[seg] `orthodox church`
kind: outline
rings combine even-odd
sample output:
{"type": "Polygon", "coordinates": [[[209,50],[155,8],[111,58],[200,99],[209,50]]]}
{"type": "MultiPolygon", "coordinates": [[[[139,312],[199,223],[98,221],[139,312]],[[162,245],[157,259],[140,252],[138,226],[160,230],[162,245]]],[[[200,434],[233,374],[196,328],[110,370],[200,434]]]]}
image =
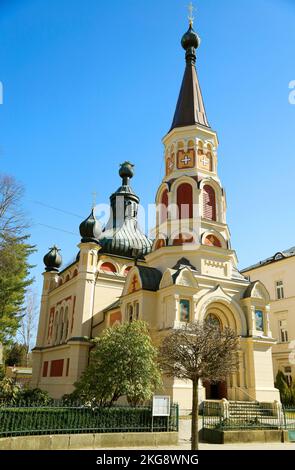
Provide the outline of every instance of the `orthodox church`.
{"type": "MultiPolygon", "coordinates": [[[[250,282],[238,271],[236,252],[231,248],[230,234],[226,219],[226,196],[217,173],[218,153],[218,138],[208,121],[196,69],[196,51],[200,43],[191,21],[188,30],[182,38],[181,44],[185,52],[185,70],[174,117],[170,129],[163,139],[166,172],[156,195],[157,218],[152,241],[140,230],[137,219],[139,199],[132,189],[133,165],[125,161],[120,168],[121,185],[110,197],[110,221],[102,228],[93,209],[89,217],[80,224],[81,241],[75,262],[61,271],[62,260],[59,249],[54,246],[44,257],[45,271],[37,340],[33,353],[33,386],[42,388],[57,398],[72,391],[74,384],[88,364],[91,339],[101,334],[104,329],[125,322],[143,320],[148,323],[153,340],[157,345],[172,328],[182,328],[188,321],[204,320],[208,315],[222,327],[228,326],[235,330],[240,339],[239,358],[239,370],[225,382],[212,385],[204,383],[199,387],[202,399],[222,399],[269,402],[279,399],[279,393],[274,387],[272,360],[272,347],[274,343],[269,322],[269,293],[261,282],[250,282]]],[[[160,393],[167,394],[185,410],[191,407],[191,383],[164,378],[164,389],[160,393]]]]}

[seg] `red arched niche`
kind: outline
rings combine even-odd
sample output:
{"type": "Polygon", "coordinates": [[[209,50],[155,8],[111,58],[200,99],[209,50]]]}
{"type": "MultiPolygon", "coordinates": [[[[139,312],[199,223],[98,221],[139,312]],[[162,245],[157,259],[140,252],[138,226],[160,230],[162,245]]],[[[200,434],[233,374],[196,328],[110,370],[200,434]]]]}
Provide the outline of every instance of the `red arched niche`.
{"type": "Polygon", "coordinates": [[[176,238],[173,239],[173,246],[181,246],[185,244],[193,243],[194,242],[194,238],[191,234],[181,233],[179,234],[178,234],[176,238]]]}
{"type": "Polygon", "coordinates": [[[160,223],[162,223],[166,221],[168,216],[168,191],[169,190],[165,189],[162,194],[160,204],[160,223]]]}
{"type": "Polygon", "coordinates": [[[205,239],[204,241],[204,245],[209,246],[213,246],[221,248],[222,246],[221,242],[220,241],[216,236],[212,235],[208,235],[205,239]]]}
{"type": "Polygon", "coordinates": [[[106,262],[107,263],[103,263],[100,268],[103,271],[107,273],[114,273],[116,272],[116,268],[112,263],[106,262]]]}
{"type": "Polygon", "coordinates": [[[209,185],[205,185],[203,189],[203,217],[210,220],[216,221],[216,198],[214,189],[210,186],[209,185]]]}
{"type": "Polygon", "coordinates": [[[193,191],[192,186],[188,183],[183,183],[178,187],[177,192],[177,203],[178,209],[179,219],[185,219],[192,218],[193,216],[193,191]]]}
{"type": "Polygon", "coordinates": [[[166,243],[164,239],[160,239],[156,242],[155,249],[156,250],[157,250],[161,248],[166,246],[166,243]]]}

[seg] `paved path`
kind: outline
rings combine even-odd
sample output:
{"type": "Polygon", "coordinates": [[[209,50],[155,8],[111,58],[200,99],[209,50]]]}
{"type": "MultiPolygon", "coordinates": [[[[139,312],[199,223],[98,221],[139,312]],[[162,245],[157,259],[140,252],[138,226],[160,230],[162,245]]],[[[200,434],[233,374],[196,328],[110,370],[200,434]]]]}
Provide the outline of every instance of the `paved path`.
{"type": "MultiPolygon", "coordinates": [[[[200,443],[200,450],[259,450],[295,450],[295,443],[265,443],[231,444],[226,444],[222,445],[218,444],[214,444],[200,443]]],[[[145,447],[138,448],[134,447],[129,447],[128,450],[170,450],[168,451],[177,450],[190,450],[191,422],[192,421],[188,419],[182,420],[181,418],[179,429],[179,444],[177,447],[173,446],[145,447]]],[[[111,448],[106,449],[96,449],[99,450],[114,450],[111,448]]],[[[201,428],[202,424],[202,420],[200,420],[199,427],[201,428]]],[[[120,447],[115,449],[120,450],[120,447]]],[[[127,450],[126,448],[123,449],[127,450]]]]}

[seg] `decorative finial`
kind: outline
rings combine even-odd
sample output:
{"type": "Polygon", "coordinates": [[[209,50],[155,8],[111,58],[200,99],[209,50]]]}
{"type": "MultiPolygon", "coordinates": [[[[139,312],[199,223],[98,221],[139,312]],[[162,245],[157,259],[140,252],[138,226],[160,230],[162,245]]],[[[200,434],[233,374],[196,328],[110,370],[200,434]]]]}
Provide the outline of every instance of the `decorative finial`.
{"type": "Polygon", "coordinates": [[[196,7],[194,7],[192,2],[190,2],[190,4],[188,6],[189,13],[188,18],[190,26],[193,26],[194,19],[195,19],[193,15],[195,8],[196,7]]]}
{"type": "Polygon", "coordinates": [[[134,165],[128,161],[126,161],[120,165],[119,175],[123,180],[123,185],[129,185],[129,179],[133,177],[134,173],[134,165]]]}

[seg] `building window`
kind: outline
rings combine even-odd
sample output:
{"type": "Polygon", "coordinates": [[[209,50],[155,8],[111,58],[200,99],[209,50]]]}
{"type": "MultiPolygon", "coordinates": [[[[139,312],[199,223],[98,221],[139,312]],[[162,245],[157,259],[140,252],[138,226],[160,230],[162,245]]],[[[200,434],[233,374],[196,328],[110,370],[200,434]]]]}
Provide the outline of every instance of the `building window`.
{"type": "Polygon", "coordinates": [[[190,301],[185,299],[181,299],[179,305],[180,306],[179,311],[179,317],[181,322],[189,322],[190,320],[190,301]]]}
{"type": "Polygon", "coordinates": [[[60,377],[64,374],[63,373],[64,360],[62,359],[58,360],[55,360],[51,361],[50,376],[51,377],[60,377]]]}
{"type": "Polygon", "coordinates": [[[48,371],[48,361],[44,361],[43,366],[43,373],[42,375],[43,377],[47,377],[48,371]]]}
{"type": "Polygon", "coordinates": [[[128,318],[130,324],[133,320],[133,307],[134,306],[130,305],[128,307],[128,318]]]}
{"type": "Polygon", "coordinates": [[[285,379],[288,385],[291,386],[292,384],[292,371],[291,366],[286,366],[288,367],[284,367],[284,373],[285,379]]]}
{"type": "Polygon", "coordinates": [[[166,221],[167,220],[168,212],[168,191],[169,190],[165,189],[161,197],[160,208],[160,223],[162,223],[166,221]]]}
{"type": "Polygon", "coordinates": [[[138,320],[139,320],[139,304],[137,301],[135,304],[135,319],[138,320]]]}
{"type": "Polygon", "coordinates": [[[178,219],[191,219],[193,216],[193,189],[191,185],[187,183],[183,183],[178,187],[177,192],[178,219]]]}
{"type": "Polygon", "coordinates": [[[288,337],[287,324],[287,320],[280,320],[279,323],[280,341],[284,343],[284,342],[288,342],[288,337]]]}
{"type": "Polygon", "coordinates": [[[66,369],[66,374],[67,378],[69,374],[69,370],[70,360],[71,359],[67,358],[66,369]]]}
{"type": "Polygon", "coordinates": [[[283,281],[277,281],[276,284],[276,296],[278,300],[283,299],[284,299],[284,288],[283,281]]]}
{"type": "Polygon", "coordinates": [[[214,189],[210,186],[209,185],[205,185],[203,189],[203,217],[209,220],[216,221],[216,198],[214,189]]]}
{"type": "Polygon", "coordinates": [[[263,332],[264,330],[263,312],[264,311],[258,310],[256,310],[255,313],[255,318],[256,330],[259,331],[263,332]]]}
{"type": "Polygon", "coordinates": [[[128,315],[128,319],[129,323],[132,323],[134,321],[140,320],[139,319],[139,304],[140,303],[136,302],[133,304],[129,304],[127,308],[128,315]]]}

